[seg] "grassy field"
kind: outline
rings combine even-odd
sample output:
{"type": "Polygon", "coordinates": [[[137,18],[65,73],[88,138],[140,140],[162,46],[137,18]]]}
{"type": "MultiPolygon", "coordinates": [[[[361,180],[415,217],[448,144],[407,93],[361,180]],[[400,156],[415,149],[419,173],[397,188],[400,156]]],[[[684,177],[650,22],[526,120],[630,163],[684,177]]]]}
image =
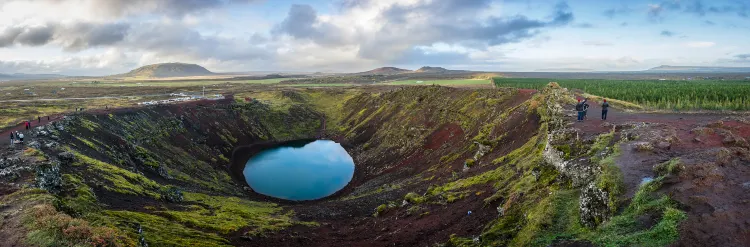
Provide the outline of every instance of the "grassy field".
{"type": "Polygon", "coordinates": [[[174,87],[197,86],[207,86],[227,84],[275,84],[283,80],[288,80],[288,78],[277,78],[275,79],[253,80],[233,80],[227,79],[226,81],[208,80],[184,80],[164,81],[166,80],[158,81],[107,81],[57,81],[43,84],[46,86],[71,87],[150,87],[174,87]]]}
{"type": "Polygon", "coordinates": [[[750,81],[744,80],[694,80],[690,81],[676,80],[610,80],[588,79],[545,79],[523,78],[494,78],[495,84],[499,87],[510,87],[536,89],[540,89],[552,81],[558,82],[562,87],[573,89],[579,89],[589,94],[632,102],[653,109],[684,110],[722,110],[745,111],[750,110],[750,81]]]}
{"type": "Polygon", "coordinates": [[[491,85],[490,80],[476,79],[464,79],[460,80],[409,80],[390,82],[384,84],[391,85],[434,85],[432,84],[439,85],[444,85],[448,86],[453,85],[453,86],[460,85],[491,85]]]}

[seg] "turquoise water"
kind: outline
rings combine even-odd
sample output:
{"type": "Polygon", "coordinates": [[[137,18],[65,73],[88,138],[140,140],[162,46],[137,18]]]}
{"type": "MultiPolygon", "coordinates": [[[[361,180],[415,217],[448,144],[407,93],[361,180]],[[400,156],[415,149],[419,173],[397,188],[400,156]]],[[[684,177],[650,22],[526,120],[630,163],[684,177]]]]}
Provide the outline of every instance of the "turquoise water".
{"type": "Polygon", "coordinates": [[[354,172],[354,163],[352,158],[340,144],[329,140],[318,140],[301,146],[283,146],[263,151],[249,159],[243,172],[248,185],[255,191],[262,194],[278,198],[290,200],[310,200],[319,199],[330,195],[345,187],[352,179],[354,172]]]}

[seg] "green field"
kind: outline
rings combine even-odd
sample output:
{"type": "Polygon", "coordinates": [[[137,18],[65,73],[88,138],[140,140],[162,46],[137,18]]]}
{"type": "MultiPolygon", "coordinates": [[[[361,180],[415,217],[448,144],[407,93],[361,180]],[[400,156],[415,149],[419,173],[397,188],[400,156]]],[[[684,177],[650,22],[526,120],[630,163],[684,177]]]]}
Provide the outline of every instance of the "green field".
{"type": "Polygon", "coordinates": [[[391,85],[449,85],[491,85],[490,80],[470,79],[462,79],[460,80],[409,80],[390,82],[384,84],[391,85]]]}
{"type": "Polygon", "coordinates": [[[564,88],[579,89],[589,94],[632,102],[653,109],[684,110],[724,110],[743,111],[750,110],[750,81],[744,80],[727,81],[721,80],[695,80],[691,81],[677,80],[611,80],[589,79],[545,79],[523,78],[494,78],[495,84],[499,87],[509,87],[535,89],[540,89],[552,81],[557,82],[564,88]]]}
{"type": "Polygon", "coordinates": [[[70,81],[50,82],[45,84],[45,86],[74,87],[141,87],[145,86],[158,87],[173,87],[196,86],[205,86],[229,84],[276,84],[283,80],[288,80],[288,78],[274,78],[276,79],[253,80],[185,80],[163,81],[70,81]]]}

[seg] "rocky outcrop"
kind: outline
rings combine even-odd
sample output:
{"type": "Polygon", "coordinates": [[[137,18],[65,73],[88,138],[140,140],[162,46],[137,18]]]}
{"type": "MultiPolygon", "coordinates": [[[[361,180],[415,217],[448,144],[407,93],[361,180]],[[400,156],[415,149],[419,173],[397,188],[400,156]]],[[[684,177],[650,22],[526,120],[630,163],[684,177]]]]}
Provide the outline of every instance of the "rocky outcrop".
{"type": "Polygon", "coordinates": [[[580,217],[581,223],[588,227],[595,227],[601,223],[609,219],[611,213],[607,204],[609,196],[607,192],[597,187],[595,183],[589,183],[586,187],[582,188],[579,204],[580,211],[580,217]]]}
{"type": "Polygon", "coordinates": [[[60,192],[62,188],[62,178],[60,172],[60,168],[59,164],[53,163],[44,163],[36,168],[36,175],[35,179],[37,187],[48,191],[51,193],[56,194],[60,192]]]}

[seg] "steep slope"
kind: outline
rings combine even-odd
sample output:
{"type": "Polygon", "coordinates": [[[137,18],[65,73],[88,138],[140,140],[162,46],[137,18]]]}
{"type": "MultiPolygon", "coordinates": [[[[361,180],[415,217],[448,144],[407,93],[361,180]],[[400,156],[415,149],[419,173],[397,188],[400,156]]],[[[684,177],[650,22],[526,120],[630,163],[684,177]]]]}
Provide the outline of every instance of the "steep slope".
{"type": "Polygon", "coordinates": [[[182,63],[162,63],[160,64],[154,64],[141,67],[124,74],[118,75],[116,77],[125,77],[148,78],[182,77],[191,76],[207,76],[215,74],[199,65],[182,63]]]}

